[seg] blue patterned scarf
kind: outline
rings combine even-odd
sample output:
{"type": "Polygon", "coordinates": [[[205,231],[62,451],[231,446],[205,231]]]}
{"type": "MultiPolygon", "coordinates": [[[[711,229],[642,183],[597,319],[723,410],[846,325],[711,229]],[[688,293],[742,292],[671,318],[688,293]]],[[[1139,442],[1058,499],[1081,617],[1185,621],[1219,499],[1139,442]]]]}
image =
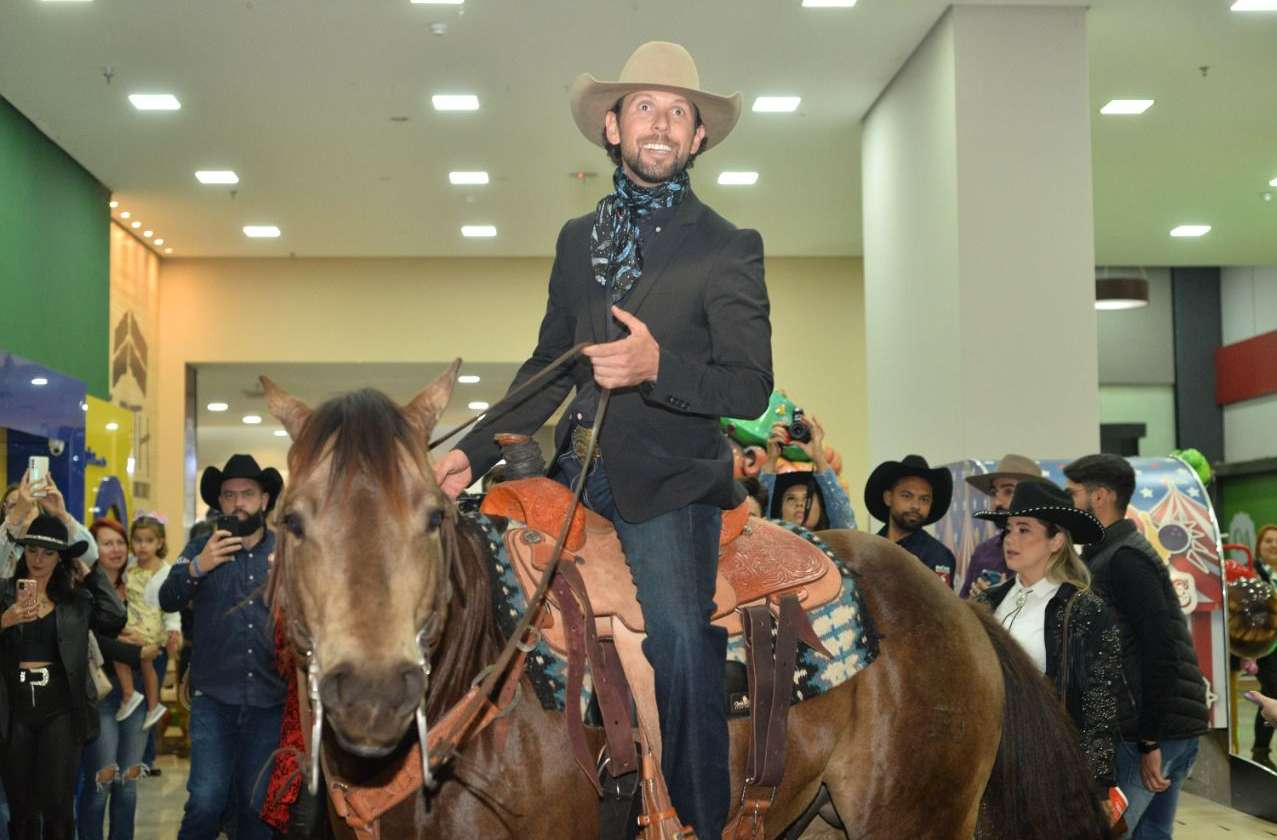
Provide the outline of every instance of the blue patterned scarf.
{"type": "Polygon", "coordinates": [[[595,280],[605,287],[610,286],[610,299],[614,304],[622,300],[642,274],[643,266],[638,220],[655,210],[677,206],[688,192],[689,180],[686,171],[650,189],[632,184],[618,165],[613,177],[614,191],[599,201],[591,234],[590,254],[595,280]]]}

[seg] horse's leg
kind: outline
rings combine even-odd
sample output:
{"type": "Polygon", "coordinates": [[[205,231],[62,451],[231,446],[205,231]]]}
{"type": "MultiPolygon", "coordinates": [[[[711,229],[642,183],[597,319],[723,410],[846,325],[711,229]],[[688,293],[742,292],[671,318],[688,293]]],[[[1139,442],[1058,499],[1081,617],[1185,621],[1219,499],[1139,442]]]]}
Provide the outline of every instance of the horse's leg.
{"type": "Polygon", "coordinates": [[[982,793],[993,764],[1000,739],[1003,686],[998,660],[977,617],[911,555],[883,540],[854,532],[827,532],[821,535],[859,574],[866,608],[881,639],[878,660],[855,676],[837,696],[841,705],[828,716],[841,730],[823,777],[849,838],[970,838],[975,830],[982,793]]]}

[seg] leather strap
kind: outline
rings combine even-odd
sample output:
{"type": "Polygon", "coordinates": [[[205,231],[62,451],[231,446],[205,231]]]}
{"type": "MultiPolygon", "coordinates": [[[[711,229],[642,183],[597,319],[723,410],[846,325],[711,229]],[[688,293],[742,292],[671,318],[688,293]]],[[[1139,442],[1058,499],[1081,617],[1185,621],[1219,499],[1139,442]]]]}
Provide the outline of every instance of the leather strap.
{"type": "Polygon", "coordinates": [[[756,784],[765,762],[766,739],[774,700],[775,658],[771,633],[772,619],[770,611],[764,604],[743,608],[744,618],[743,624],[747,666],[748,689],[751,700],[751,738],[746,762],[745,779],[747,784],[756,784]]]}
{"type": "Polygon", "coordinates": [[[586,738],[580,705],[585,669],[585,636],[587,623],[592,624],[594,619],[587,614],[588,602],[583,607],[573,591],[567,577],[575,571],[569,563],[563,563],[551,584],[550,590],[554,595],[563,623],[565,640],[567,647],[567,674],[565,688],[565,722],[573,755],[578,765],[591,781],[598,795],[603,795],[586,738]]]}
{"type": "Polygon", "coordinates": [[[641,829],[640,840],[695,840],[695,833],[681,823],[670,799],[666,783],[652,750],[644,726],[639,726],[642,753],[641,770],[641,785],[643,793],[643,810],[637,821],[641,829]]]}

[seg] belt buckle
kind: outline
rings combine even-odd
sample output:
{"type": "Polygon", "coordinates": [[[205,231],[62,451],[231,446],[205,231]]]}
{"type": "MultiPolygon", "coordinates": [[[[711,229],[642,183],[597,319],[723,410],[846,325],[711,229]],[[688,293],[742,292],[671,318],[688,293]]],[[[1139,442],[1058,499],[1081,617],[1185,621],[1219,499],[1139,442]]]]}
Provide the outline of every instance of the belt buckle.
{"type": "MultiPolygon", "coordinates": [[[[590,437],[593,430],[578,426],[574,428],[572,436],[573,449],[574,453],[580,461],[584,462],[589,449],[590,437]]],[[[601,453],[596,445],[591,461],[599,459],[601,453]]]]}
{"type": "Polygon", "coordinates": [[[47,666],[42,668],[24,669],[20,676],[20,682],[25,682],[33,687],[43,687],[48,685],[50,680],[50,674],[47,666]],[[40,680],[28,679],[28,675],[40,674],[40,680]]]}

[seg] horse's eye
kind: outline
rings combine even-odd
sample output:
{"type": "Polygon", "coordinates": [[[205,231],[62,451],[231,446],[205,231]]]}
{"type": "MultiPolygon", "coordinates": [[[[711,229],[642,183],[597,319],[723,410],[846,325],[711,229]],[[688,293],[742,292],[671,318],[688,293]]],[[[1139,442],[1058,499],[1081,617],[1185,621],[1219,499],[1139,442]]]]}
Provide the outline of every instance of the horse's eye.
{"type": "Polygon", "coordinates": [[[439,529],[443,520],[443,511],[438,509],[431,512],[428,519],[427,528],[428,532],[433,532],[439,529]]]}
{"type": "Polygon", "coordinates": [[[295,513],[287,513],[283,520],[283,523],[285,527],[293,537],[300,539],[304,539],[304,530],[300,516],[295,513]]]}

